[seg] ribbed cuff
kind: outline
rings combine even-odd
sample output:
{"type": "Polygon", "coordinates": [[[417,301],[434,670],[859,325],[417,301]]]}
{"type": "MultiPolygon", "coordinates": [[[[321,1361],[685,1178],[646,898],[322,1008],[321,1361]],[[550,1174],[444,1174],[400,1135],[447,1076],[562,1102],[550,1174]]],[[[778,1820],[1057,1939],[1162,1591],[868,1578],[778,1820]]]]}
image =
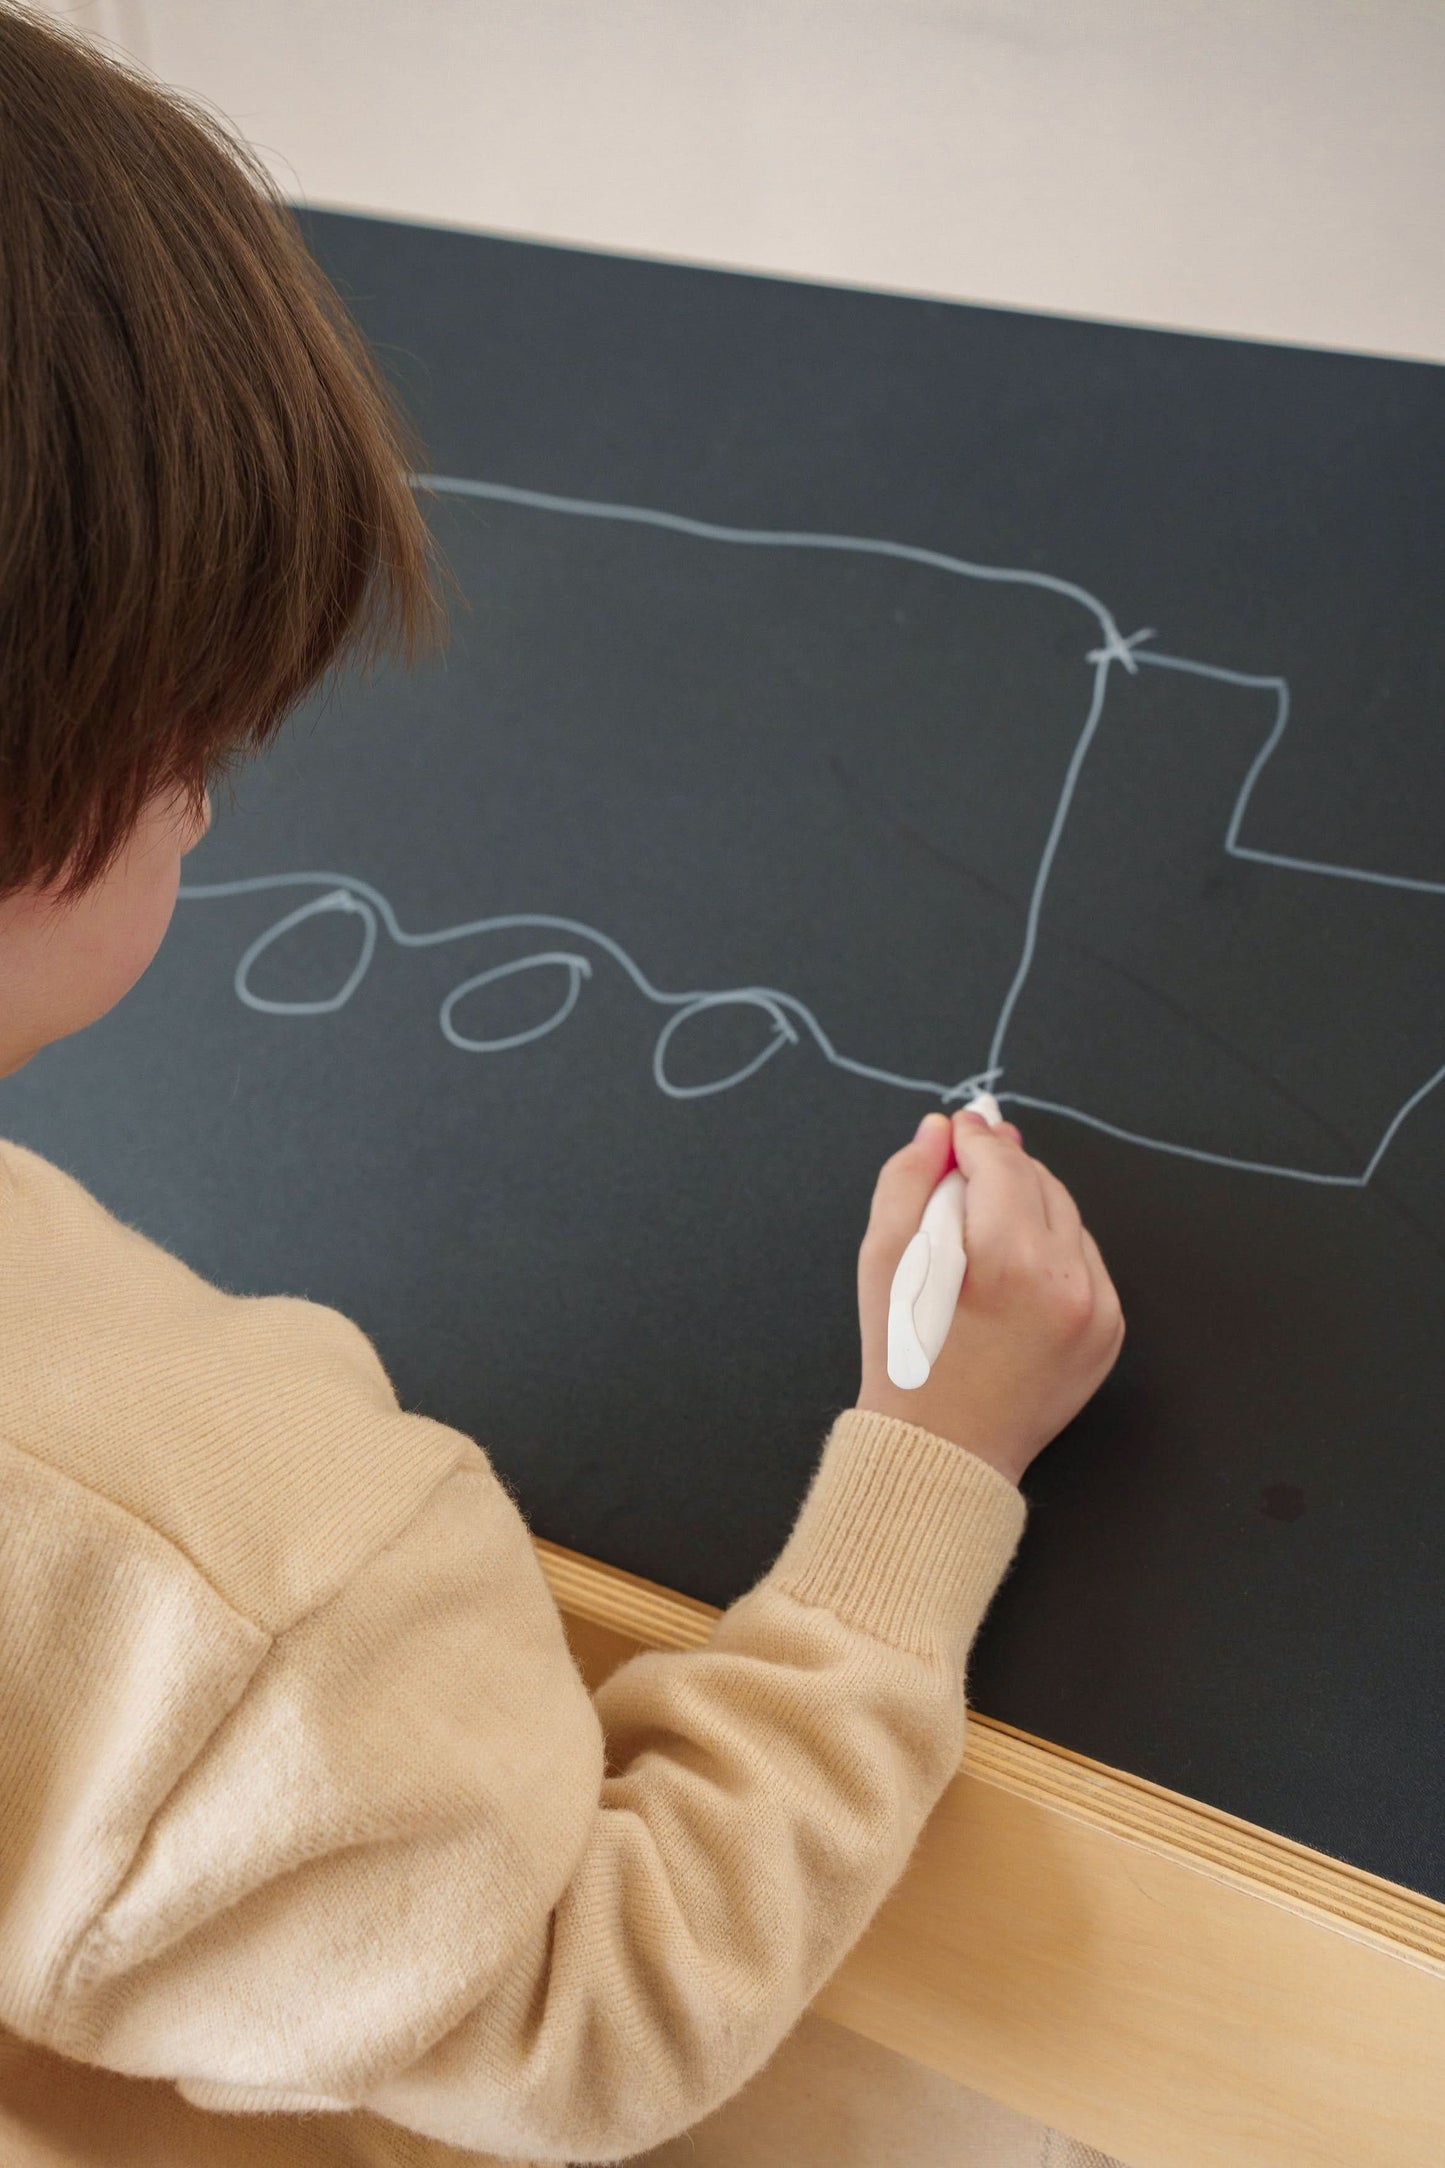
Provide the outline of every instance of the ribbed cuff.
{"type": "Polygon", "coordinates": [[[913,1653],[965,1654],[1017,1548],[1026,1519],[1026,1503],[1013,1483],[966,1449],[900,1419],[849,1409],[837,1417],[790,1539],[765,1580],[801,1602],[828,1609],[846,1623],[913,1653]]]}

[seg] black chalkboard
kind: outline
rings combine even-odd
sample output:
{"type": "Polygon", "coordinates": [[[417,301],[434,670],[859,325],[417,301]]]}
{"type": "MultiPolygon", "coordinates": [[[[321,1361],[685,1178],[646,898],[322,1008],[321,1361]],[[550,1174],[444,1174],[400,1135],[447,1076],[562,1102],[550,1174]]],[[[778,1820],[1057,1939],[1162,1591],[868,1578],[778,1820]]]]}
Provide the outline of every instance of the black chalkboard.
{"type": "Polygon", "coordinates": [[[478,1437],[540,1534],[721,1605],[748,1587],[781,1547],[829,1421],[857,1392],[854,1259],[876,1168],[944,1091],[993,1066],[1032,1147],[1072,1187],[1116,1275],[1131,1333],[1114,1377],[1029,1475],[1030,1530],[976,1652],[973,1700],[988,1713],[1445,1899],[1445,1246],[1445,873],[1445,650],[1440,611],[1445,384],[1434,367],[1069,321],[632,261],[332,213],[303,213],[304,228],[421,425],[441,487],[421,499],[469,600],[443,657],[340,686],[299,715],[185,868],[188,885],[272,884],[183,899],[156,965],[113,1015],[5,1083],[0,1122],[222,1285],[331,1302],[371,1333],[404,1401],[478,1437]]]}

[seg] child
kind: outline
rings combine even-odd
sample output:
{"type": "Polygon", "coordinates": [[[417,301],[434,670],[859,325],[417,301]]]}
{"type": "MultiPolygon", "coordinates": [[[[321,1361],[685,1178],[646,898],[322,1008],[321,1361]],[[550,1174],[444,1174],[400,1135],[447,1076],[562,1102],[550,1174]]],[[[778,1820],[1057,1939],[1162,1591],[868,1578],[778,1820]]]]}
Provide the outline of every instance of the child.
{"type": "MultiPolygon", "coordinates": [[[[835,1423],[779,1560],[695,1653],[639,1655],[588,1698],[520,1516],[473,1440],[401,1408],[365,1335],[333,1310],[289,1297],[231,1297],[119,1222],[68,1175],[15,1143],[0,1143],[0,2146],[4,2168],[260,2168],[622,2159],[687,2128],[759,2071],[871,1919],[961,1758],[967,1651],[1023,1529],[1019,1476],[1108,1374],[1123,1336],[1116,1291],[1070,1196],[1013,1131],[935,1112],[880,1172],[858,1261],[861,1390],[835,1423]],[[885,1375],[885,1317],[892,1271],[933,1187],[954,1158],[970,1179],[970,1271],[947,1345],[924,1389],[901,1394],[885,1375]]],[[[145,970],[169,922],[181,858],[205,830],[209,783],[266,743],[297,700],[367,632],[441,630],[425,528],[404,478],[423,458],[260,165],[206,114],[4,0],[0,8],[0,1074],[105,1013],[145,970]]]]}

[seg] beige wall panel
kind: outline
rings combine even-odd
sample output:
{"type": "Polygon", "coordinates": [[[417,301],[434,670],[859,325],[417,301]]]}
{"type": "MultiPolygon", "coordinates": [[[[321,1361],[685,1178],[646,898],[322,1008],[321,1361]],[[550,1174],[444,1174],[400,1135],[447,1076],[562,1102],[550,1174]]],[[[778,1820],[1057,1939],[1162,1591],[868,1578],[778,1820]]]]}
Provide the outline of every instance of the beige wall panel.
{"type": "Polygon", "coordinates": [[[854,283],[1253,336],[1445,359],[1445,189],[1445,7],[1432,0],[822,0],[236,0],[92,0],[72,12],[129,41],[154,72],[221,105],[273,164],[287,189],[314,203],[854,283]]]}

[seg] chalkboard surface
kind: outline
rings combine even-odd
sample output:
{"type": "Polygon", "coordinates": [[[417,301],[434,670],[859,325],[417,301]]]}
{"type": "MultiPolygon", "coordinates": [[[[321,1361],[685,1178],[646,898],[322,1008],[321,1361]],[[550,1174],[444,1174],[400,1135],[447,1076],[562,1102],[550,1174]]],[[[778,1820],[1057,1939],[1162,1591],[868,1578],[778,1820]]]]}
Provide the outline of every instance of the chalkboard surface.
{"type": "Polygon", "coordinates": [[[444,656],[338,687],[300,713],[185,868],[188,887],[156,965],[116,1012],[4,1084],[0,1127],[75,1172],[112,1208],[231,1289],[301,1293],[349,1312],[372,1335],[403,1399],[482,1442],[537,1533],[721,1605],[748,1588],[782,1545],[831,1417],[857,1393],[854,1262],[876,1168],[945,1093],[990,1070],[1031,1146],[1073,1189],[1118,1281],[1131,1333],[1109,1384],[1029,1474],[1030,1529],[977,1648],[972,1698],[987,1713],[1445,1899],[1445,1087],[1445,650],[1440,611],[1445,384],[1432,367],[1053,319],[639,262],[326,212],[302,223],[422,427],[435,475],[421,500],[468,598],[444,656]]]}

